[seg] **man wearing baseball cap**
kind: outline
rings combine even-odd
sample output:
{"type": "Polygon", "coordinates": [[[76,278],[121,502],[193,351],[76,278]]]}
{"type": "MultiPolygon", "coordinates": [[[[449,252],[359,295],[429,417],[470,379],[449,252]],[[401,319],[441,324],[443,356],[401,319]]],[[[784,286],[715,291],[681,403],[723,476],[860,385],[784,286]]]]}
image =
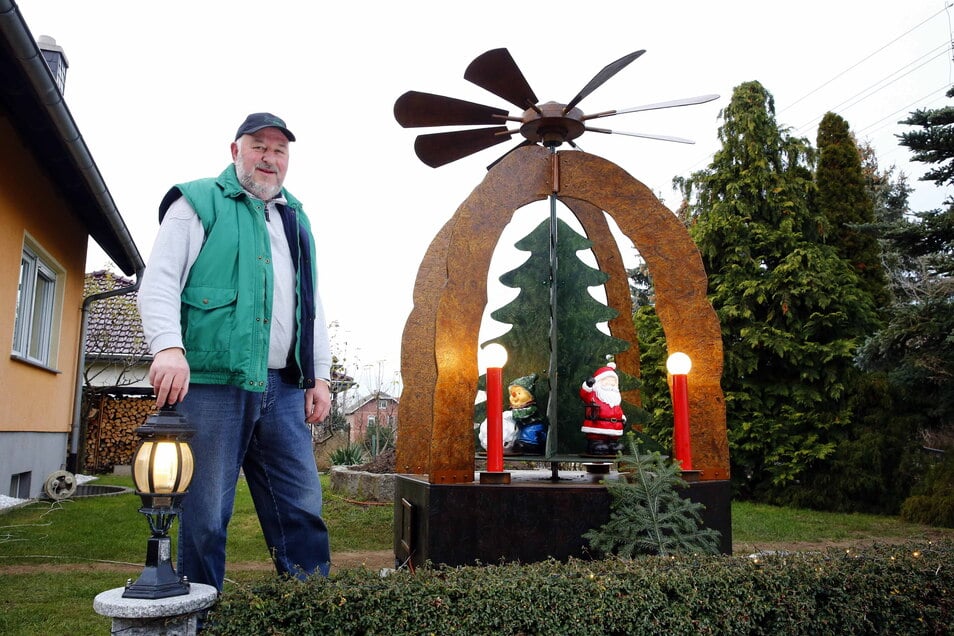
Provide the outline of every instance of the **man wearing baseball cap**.
{"type": "Polygon", "coordinates": [[[179,573],[191,581],[223,588],[226,536],[240,470],[244,473],[277,572],[302,578],[317,573],[327,576],[330,565],[328,532],[322,517],[322,492],[312,450],[310,423],[321,422],[330,412],[330,349],[323,308],[318,292],[313,235],[301,202],[283,187],[294,136],[281,118],[267,112],[251,113],[238,127],[231,149],[232,163],[217,177],[182,183],[171,188],[159,205],[160,228],[137,296],[145,335],[153,360],[149,376],[159,406],[176,405],[197,431],[190,441],[195,457],[195,473],[181,513],[178,552],[179,573]]]}

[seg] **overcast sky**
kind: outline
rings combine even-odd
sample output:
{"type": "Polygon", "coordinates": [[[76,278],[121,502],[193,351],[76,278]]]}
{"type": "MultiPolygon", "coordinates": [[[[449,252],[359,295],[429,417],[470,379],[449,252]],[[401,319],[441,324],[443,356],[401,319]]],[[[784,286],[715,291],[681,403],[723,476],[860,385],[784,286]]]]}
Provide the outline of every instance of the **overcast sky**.
{"type": "MultiPolygon", "coordinates": [[[[732,0],[713,2],[574,1],[469,3],[435,1],[311,3],[299,0],[243,1],[18,0],[33,36],[50,35],[65,49],[69,64],[64,97],[143,257],[148,260],[157,227],[156,205],[174,183],[218,174],[230,160],[229,144],[246,113],[266,110],[283,117],[297,137],[285,186],[304,202],[317,236],[321,290],[328,318],[342,325],[336,340],[365,387],[389,387],[399,366],[400,342],[420,261],[431,239],[486,174],[486,166],[515,143],[506,143],[435,170],[419,162],[413,151],[414,137],[430,129],[403,129],[393,120],[393,101],[408,89],[437,93],[515,111],[514,107],[462,78],[468,63],[484,51],[507,46],[541,101],[567,102],[605,65],[637,48],[648,52],[580,103],[588,113],[711,93],[722,97],[706,105],[610,117],[596,123],[603,128],[694,138],[694,146],[588,132],[577,141],[582,149],[613,161],[655,191],[671,209],[679,204],[670,180],[704,167],[717,147],[718,115],[739,83],[757,79],[774,95],[778,121],[814,143],[818,121],[827,110],[842,115],[859,138],[873,143],[883,168],[897,164],[917,189],[911,201],[915,210],[938,208],[949,192],[917,181],[925,167],[910,162],[894,136],[906,129],[896,123],[914,109],[945,106],[944,92],[952,84],[951,11],[943,0],[808,0],[797,3],[732,0]]],[[[540,204],[517,213],[523,225],[504,235],[497,249],[509,248],[491,272],[491,310],[503,304],[496,277],[513,266],[512,243],[548,213],[540,204]]],[[[111,264],[94,245],[87,265],[91,271],[111,264]]]]}

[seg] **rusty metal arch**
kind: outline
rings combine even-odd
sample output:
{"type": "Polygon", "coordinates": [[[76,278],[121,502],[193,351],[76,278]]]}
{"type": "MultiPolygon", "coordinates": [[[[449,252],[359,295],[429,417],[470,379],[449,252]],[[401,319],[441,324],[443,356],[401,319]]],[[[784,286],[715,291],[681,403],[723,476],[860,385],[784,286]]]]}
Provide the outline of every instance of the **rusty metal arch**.
{"type": "MultiPolygon", "coordinates": [[[[547,197],[553,191],[579,218],[590,239],[605,232],[592,217],[594,208],[606,211],[645,258],[656,288],[657,310],[670,351],[684,351],[693,358],[690,398],[693,462],[704,480],[728,479],[728,446],[726,437],[724,399],[721,388],[722,346],[718,320],[706,297],[707,278],[699,254],[682,224],[643,184],[606,159],[576,151],[552,153],[537,145],[516,149],[493,168],[431,242],[420,267],[414,291],[414,304],[402,338],[402,375],[404,386],[400,407],[396,471],[428,475],[429,483],[462,483],[474,480],[474,447],[470,415],[477,392],[477,348],[480,323],[487,300],[487,274],[496,243],[517,209],[547,197]]],[[[607,271],[612,277],[625,276],[625,271],[607,271]]],[[[621,261],[607,266],[623,270],[621,261]]]]}

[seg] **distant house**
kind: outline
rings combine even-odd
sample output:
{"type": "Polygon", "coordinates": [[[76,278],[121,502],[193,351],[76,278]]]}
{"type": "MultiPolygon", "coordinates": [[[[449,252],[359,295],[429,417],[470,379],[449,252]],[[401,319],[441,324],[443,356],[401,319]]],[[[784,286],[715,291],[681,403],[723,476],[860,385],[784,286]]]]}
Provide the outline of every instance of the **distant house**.
{"type": "Polygon", "coordinates": [[[63,98],[67,60],[61,49],[48,37],[36,42],[14,1],[0,0],[0,149],[0,296],[0,351],[0,381],[4,402],[0,415],[0,493],[19,498],[39,496],[47,477],[70,463],[79,441],[77,422],[82,383],[84,317],[91,303],[84,296],[84,274],[88,242],[91,237],[126,276],[139,276],[145,265],[63,98]]]}
{"type": "MultiPolygon", "coordinates": [[[[130,293],[108,297],[91,304],[88,313],[85,349],[86,361],[83,380],[85,386],[120,393],[152,393],[152,388],[148,381],[149,366],[152,360],[143,332],[141,318],[136,304],[138,293],[135,289],[130,293]]],[[[85,274],[85,297],[121,289],[129,289],[134,285],[134,281],[105,270],[85,274]]]]}
{"type": "Polygon", "coordinates": [[[367,436],[369,426],[375,425],[396,431],[397,425],[397,406],[400,400],[382,391],[376,391],[355,401],[345,411],[345,419],[350,428],[350,443],[363,443],[367,436]]]}

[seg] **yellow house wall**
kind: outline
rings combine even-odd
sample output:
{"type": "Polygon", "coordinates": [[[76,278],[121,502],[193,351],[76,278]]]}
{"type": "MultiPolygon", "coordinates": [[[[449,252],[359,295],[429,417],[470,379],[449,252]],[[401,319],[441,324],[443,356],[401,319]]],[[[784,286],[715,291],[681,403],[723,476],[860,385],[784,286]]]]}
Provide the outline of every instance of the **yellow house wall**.
{"type": "Polygon", "coordinates": [[[7,119],[0,116],[0,186],[0,393],[4,405],[0,412],[0,432],[20,431],[61,433],[70,431],[76,379],[85,263],[88,240],[87,229],[73,213],[7,119]],[[54,332],[52,369],[42,368],[11,358],[21,254],[27,233],[64,272],[57,281],[62,289],[58,328],[54,332]]]}

